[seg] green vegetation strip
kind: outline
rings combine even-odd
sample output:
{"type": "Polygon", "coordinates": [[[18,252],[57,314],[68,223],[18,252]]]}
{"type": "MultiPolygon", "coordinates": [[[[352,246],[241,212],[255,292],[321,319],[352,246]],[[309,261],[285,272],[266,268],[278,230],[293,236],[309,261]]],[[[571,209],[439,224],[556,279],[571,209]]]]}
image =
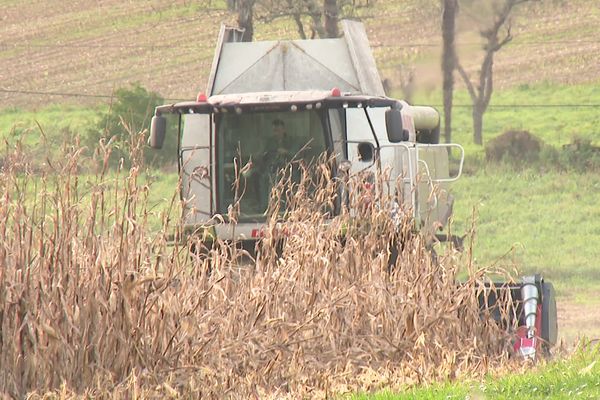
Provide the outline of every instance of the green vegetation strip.
{"type": "Polygon", "coordinates": [[[36,111],[25,110],[17,108],[7,109],[0,111],[0,137],[11,141],[15,139],[22,139],[25,144],[38,144],[41,133],[40,126],[49,141],[57,143],[62,142],[63,137],[70,133],[84,135],[90,127],[94,127],[98,120],[98,112],[106,107],[91,108],[72,105],[49,105],[49,106],[36,111]]]}
{"type": "Polygon", "coordinates": [[[376,400],[435,399],[518,399],[522,400],[531,399],[595,399],[600,398],[600,363],[597,362],[600,357],[599,347],[592,349],[588,348],[580,348],[575,354],[568,358],[552,361],[547,364],[536,367],[532,365],[531,370],[524,373],[514,373],[499,377],[488,376],[483,382],[464,382],[437,384],[427,387],[420,387],[397,393],[386,391],[375,394],[365,394],[353,396],[355,400],[371,399],[376,400]]]}

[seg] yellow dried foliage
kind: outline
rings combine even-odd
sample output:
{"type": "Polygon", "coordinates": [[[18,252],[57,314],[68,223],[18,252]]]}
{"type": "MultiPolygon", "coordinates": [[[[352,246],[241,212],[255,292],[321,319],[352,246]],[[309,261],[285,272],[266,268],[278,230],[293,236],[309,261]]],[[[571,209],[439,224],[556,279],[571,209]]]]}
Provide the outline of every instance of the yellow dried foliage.
{"type": "MultiPolygon", "coordinates": [[[[340,191],[325,166],[304,175],[305,179],[290,190],[289,179],[274,191],[266,237],[257,244],[257,253],[251,256],[218,241],[204,257],[189,257],[189,243],[168,246],[167,232],[178,229],[168,211],[163,214],[163,231],[149,229],[150,210],[146,198],[147,189],[139,181],[141,165],[114,175],[106,172],[106,165],[91,177],[79,175],[77,166],[83,154],[77,146],[65,146],[64,158],[50,162],[44,170],[30,170],[25,152],[19,148],[8,151],[0,175],[0,328],[0,392],[13,397],[56,398],[326,398],[332,394],[395,387],[483,373],[507,362],[507,336],[492,319],[480,313],[476,294],[483,286],[485,270],[473,271],[462,284],[455,281],[459,267],[451,250],[433,261],[425,238],[413,232],[410,217],[391,218],[381,176],[367,203],[363,192],[349,197],[350,206],[332,218],[329,212],[340,191]],[[283,219],[287,222],[282,246],[276,239],[283,219]],[[390,266],[390,250],[398,252],[397,260],[390,266]],[[282,215],[276,212],[285,201],[289,210],[282,215]]],[[[96,155],[101,162],[110,148],[106,148],[96,155]]],[[[360,180],[345,184],[359,188],[360,180]]]]}

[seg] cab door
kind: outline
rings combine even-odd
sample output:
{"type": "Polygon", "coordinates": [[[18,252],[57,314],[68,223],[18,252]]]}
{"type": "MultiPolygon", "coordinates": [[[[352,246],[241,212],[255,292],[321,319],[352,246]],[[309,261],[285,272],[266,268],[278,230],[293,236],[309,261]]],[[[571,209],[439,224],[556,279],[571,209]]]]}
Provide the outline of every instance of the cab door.
{"type": "Polygon", "coordinates": [[[185,225],[194,225],[206,223],[213,217],[213,187],[214,167],[212,161],[211,114],[183,114],[182,119],[183,130],[181,138],[180,155],[181,193],[183,204],[183,217],[185,225]]]}

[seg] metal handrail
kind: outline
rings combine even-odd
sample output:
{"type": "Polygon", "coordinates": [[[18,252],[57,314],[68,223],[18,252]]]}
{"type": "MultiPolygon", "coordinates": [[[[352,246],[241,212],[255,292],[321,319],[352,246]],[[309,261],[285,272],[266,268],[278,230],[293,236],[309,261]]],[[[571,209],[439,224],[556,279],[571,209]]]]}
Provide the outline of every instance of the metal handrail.
{"type": "MultiPolygon", "coordinates": [[[[404,147],[406,150],[409,157],[409,163],[408,161],[409,169],[409,176],[412,177],[416,177],[416,175],[414,171],[413,172],[412,161],[412,155],[410,151],[411,147],[415,147],[417,146],[413,146],[409,147],[407,144],[403,143],[393,143],[395,144],[382,145],[381,144],[379,148],[391,148],[404,147]]],[[[403,181],[406,181],[407,178],[403,178],[403,181]]],[[[408,178],[409,181],[412,182],[411,178],[408,178]]]]}
{"type": "Polygon", "coordinates": [[[424,160],[419,160],[417,161],[423,164],[425,168],[426,174],[429,180],[430,190],[432,195],[434,199],[434,204],[431,208],[431,209],[435,209],[437,207],[438,203],[437,195],[435,193],[435,189],[433,179],[432,179],[428,165],[424,160]]]}
{"type": "Polygon", "coordinates": [[[408,155],[408,172],[409,178],[403,177],[402,179],[403,183],[407,182],[411,184],[411,189],[412,205],[415,218],[419,216],[418,207],[417,196],[416,173],[413,169],[413,156],[411,153],[411,148],[416,148],[413,143],[411,147],[405,143],[393,143],[395,144],[380,145],[379,149],[386,148],[390,148],[394,149],[400,147],[405,148],[408,155]]]}
{"type": "Polygon", "coordinates": [[[451,178],[439,178],[433,179],[433,182],[439,183],[448,182],[453,182],[458,180],[462,174],[463,169],[465,152],[463,147],[458,144],[451,143],[449,144],[417,144],[416,149],[417,147],[417,158],[418,156],[418,149],[421,147],[441,147],[450,148],[455,147],[459,149],[461,153],[459,168],[459,170],[456,176],[451,178]]]}

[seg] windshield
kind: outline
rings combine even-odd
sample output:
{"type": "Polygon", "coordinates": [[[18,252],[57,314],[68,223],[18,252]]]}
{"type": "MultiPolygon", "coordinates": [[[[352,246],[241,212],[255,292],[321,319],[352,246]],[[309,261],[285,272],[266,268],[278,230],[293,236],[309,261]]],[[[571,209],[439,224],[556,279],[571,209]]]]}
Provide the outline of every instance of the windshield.
{"type": "Polygon", "coordinates": [[[240,198],[240,219],[263,218],[268,205],[271,189],[277,180],[278,171],[290,164],[296,164],[302,161],[308,163],[314,160],[327,150],[321,111],[311,110],[294,112],[259,112],[236,114],[219,114],[216,119],[217,133],[217,159],[218,213],[227,214],[228,207],[233,204],[236,193],[240,198]],[[244,171],[236,183],[236,169],[244,171]]]}

